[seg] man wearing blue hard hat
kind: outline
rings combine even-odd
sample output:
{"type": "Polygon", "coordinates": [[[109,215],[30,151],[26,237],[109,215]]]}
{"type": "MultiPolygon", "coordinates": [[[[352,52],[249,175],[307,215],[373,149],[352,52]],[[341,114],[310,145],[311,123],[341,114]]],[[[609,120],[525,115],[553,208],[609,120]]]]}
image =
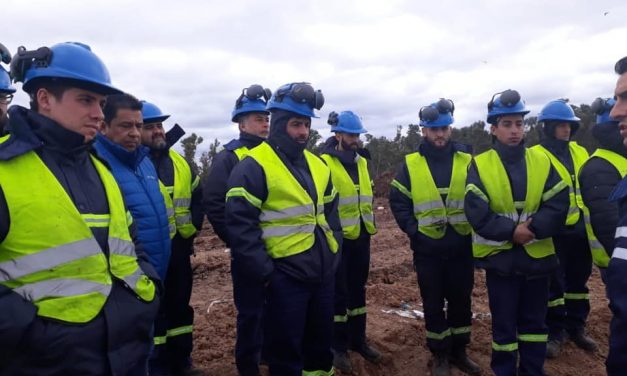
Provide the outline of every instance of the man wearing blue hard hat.
{"type": "Polygon", "coordinates": [[[164,132],[163,122],[171,116],[164,114],[158,106],[148,101],[142,101],[142,114],[141,141],[143,145],[149,148],[149,156],[154,166],[165,193],[166,206],[171,208],[171,252],[165,280],[165,294],[155,328],[155,351],[150,360],[150,369],[157,375],[161,372],[178,376],[197,376],[205,373],[192,366],[194,310],[189,304],[191,297],[193,278],[190,258],[193,253],[193,242],[197,231],[202,228],[203,216],[201,204],[202,192],[197,174],[183,157],[171,147],[186,133],[177,123],[168,132],[164,132]]]}
{"type": "MultiPolygon", "coordinates": [[[[271,91],[258,84],[254,84],[244,89],[236,101],[231,116],[232,122],[237,123],[240,133],[238,138],[232,140],[225,145],[223,150],[216,155],[212,161],[211,170],[203,182],[203,208],[215,232],[226,245],[231,247],[225,222],[225,203],[228,179],[233,169],[248,153],[252,149],[257,146],[267,138],[269,131],[269,112],[266,108],[267,102],[271,96],[271,91]]],[[[262,319],[263,307],[265,299],[264,286],[248,279],[247,275],[238,270],[232,265],[231,270],[234,302],[237,309],[237,326],[235,350],[235,360],[239,374],[243,376],[258,375],[263,336],[262,319]]]]}
{"type": "MultiPolygon", "coordinates": [[[[4,135],[5,126],[8,120],[7,113],[7,109],[13,98],[13,94],[16,90],[11,84],[11,79],[8,72],[0,65],[0,136],[4,135]]],[[[11,60],[11,56],[9,50],[5,46],[0,43],[0,62],[8,64],[11,60]]]]}
{"type": "Polygon", "coordinates": [[[305,149],[309,138],[312,117],[317,117],[313,109],[320,109],[324,102],[323,94],[307,83],[292,83],[281,86],[272,96],[266,108],[272,113],[269,139],[251,150],[247,157],[236,165],[229,177],[226,207],[226,223],[231,250],[233,267],[247,275],[250,282],[266,286],[266,304],[263,316],[264,336],[264,358],[268,364],[271,375],[333,375],[331,346],[333,326],[333,302],[335,273],[342,240],[342,230],[337,212],[338,198],[332,183],[329,168],[317,157],[305,149]]]}
{"type": "Polygon", "coordinates": [[[486,270],[486,281],[492,318],[492,331],[493,335],[491,368],[496,375],[543,375],[548,335],[546,320],[550,276],[559,267],[552,238],[562,230],[569,207],[568,189],[544,152],[527,148],[524,141],[524,116],[529,112],[517,90],[507,90],[494,95],[488,106],[487,120],[491,125],[493,140],[492,149],[474,157],[468,172],[464,210],[473,230],[473,252],[476,266],[486,270]]]}
{"type": "Polygon", "coordinates": [[[583,202],[578,178],[581,168],[588,158],[588,152],[574,141],[570,141],[578,129],[580,120],[566,100],[554,100],[544,106],[538,116],[538,122],[542,125],[543,139],[541,144],[532,147],[545,153],[562,179],[569,186],[569,209],[565,224],[561,232],[553,237],[556,253],[559,259],[559,267],[551,278],[550,285],[547,321],[549,332],[549,340],[547,344],[547,358],[556,358],[560,353],[566,335],[579,347],[589,352],[595,352],[598,347],[595,341],[586,334],[585,326],[590,307],[588,289],[586,285],[591,273],[592,259],[587,237],[584,219],[583,202]]]}
{"type": "Polygon", "coordinates": [[[355,351],[371,362],[378,363],[382,355],[367,343],[366,334],[366,283],[368,278],[370,258],[370,236],[376,233],[373,211],[373,201],[372,182],[368,171],[367,160],[371,158],[369,152],[360,146],[359,134],[366,133],[360,118],[350,110],[338,113],[332,111],[327,121],[335,135],[326,140],[321,156],[331,170],[331,177],[339,196],[339,214],[344,236],[341,252],[341,258],[336,275],[335,292],[334,336],[333,341],[334,367],[346,373],[352,372],[352,365],[347,350],[355,351]]]}
{"type": "MultiPolygon", "coordinates": [[[[627,199],[627,181],[624,177],[611,196],[610,201],[619,203],[619,210],[620,218],[615,232],[616,242],[615,247],[608,265],[606,276],[607,294],[610,301],[609,305],[613,315],[610,327],[609,352],[606,362],[607,376],[616,376],[624,374],[627,367],[627,199]]],[[[627,148],[627,56],[618,61],[615,66],[615,71],[619,76],[614,93],[615,103],[609,115],[617,122],[625,145],[627,148]]]]}
{"type": "Polygon", "coordinates": [[[451,141],[454,107],[452,100],[442,98],[436,102],[421,108],[419,114],[423,139],[417,151],[407,155],[391,185],[389,200],[391,209],[399,226],[409,237],[424,309],[427,345],[433,355],[431,375],[444,376],[451,374],[450,365],[454,365],[467,374],[476,375],[481,373],[479,366],[466,355],[466,348],[470,341],[471,329],[471,295],[474,282],[474,273],[470,235],[471,229],[463,210],[467,168],[472,158],[467,146],[451,141]]]}
{"type": "Polygon", "coordinates": [[[30,51],[21,46],[11,62],[11,76],[22,83],[31,100],[31,110],[14,105],[9,109],[10,135],[0,138],[0,362],[0,375],[26,374],[87,375],[126,374],[145,361],[149,350],[150,332],[158,307],[159,278],[136,239],[132,218],[126,209],[121,191],[107,166],[91,153],[90,148],[104,118],[102,109],[106,95],[121,93],[112,85],[106,65],[84,44],[67,42],[30,51]]]}
{"type": "Polygon", "coordinates": [[[615,229],[619,219],[618,202],[608,200],[612,192],[627,172],[627,149],[623,144],[619,127],[619,122],[611,117],[610,114],[616,102],[615,98],[596,98],[591,105],[591,109],[596,115],[596,123],[592,129],[592,135],[598,141],[599,146],[582,167],[579,176],[582,197],[584,204],[584,218],[593,262],[599,268],[602,279],[605,284],[606,271],[615,246],[615,229]]]}

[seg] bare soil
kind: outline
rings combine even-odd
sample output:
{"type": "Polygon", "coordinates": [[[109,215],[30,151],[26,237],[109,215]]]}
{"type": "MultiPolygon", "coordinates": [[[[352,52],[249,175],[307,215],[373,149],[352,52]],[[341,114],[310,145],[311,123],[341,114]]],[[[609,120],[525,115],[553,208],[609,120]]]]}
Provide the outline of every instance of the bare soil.
{"type": "MultiPolygon", "coordinates": [[[[403,376],[429,375],[430,354],[426,346],[424,320],[402,317],[393,313],[384,313],[383,310],[398,310],[408,305],[413,309],[422,310],[420,296],[412,263],[412,256],[406,236],[397,227],[386,200],[377,198],[375,205],[379,232],[372,239],[370,275],[367,288],[368,324],[368,336],[371,343],[383,352],[385,358],[381,364],[375,365],[366,362],[357,354],[351,354],[354,370],[352,375],[403,376]]],[[[205,370],[208,375],[237,376],[234,360],[235,324],[236,310],[233,303],[229,253],[207,223],[196,241],[196,254],[192,261],[194,272],[194,287],[192,302],[196,315],[194,336],[195,346],[193,356],[195,365],[205,370]]],[[[609,323],[611,316],[599,272],[595,269],[589,283],[591,302],[591,310],[588,321],[588,333],[599,343],[600,351],[590,355],[567,341],[560,358],[546,361],[545,368],[549,376],[606,375],[604,363],[608,350],[609,323]]],[[[482,367],[484,375],[490,375],[491,330],[484,272],[478,269],[475,273],[475,286],[473,292],[473,312],[479,316],[473,321],[472,341],[468,349],[469,355],[482,367]]],[[[463,375],[457,370],[453,370],[453,376],[463,375]]]]}

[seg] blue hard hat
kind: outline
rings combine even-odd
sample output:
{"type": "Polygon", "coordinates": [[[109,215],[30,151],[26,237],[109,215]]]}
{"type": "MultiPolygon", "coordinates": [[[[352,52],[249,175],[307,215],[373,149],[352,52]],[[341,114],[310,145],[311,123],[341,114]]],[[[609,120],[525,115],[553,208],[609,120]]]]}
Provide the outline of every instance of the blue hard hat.
{"type": "Polygon", "coordinates": [[[50,48],[42,47],[33,51],[28,51],[23,47],[19,48],[11,63],[11,74],[14,80],[23,82],[23,91],[30,92],[33,88],[35,83],[41,78],[57,78],[73,80],[86,85],[90,90],[105,95],[123,93],[112,85],[108,70],[100,58],[92,52],[90,46],[76,42],[66,42],[54,45],[50,48]]]}
{"type": "Polygon", "coordinates": [[[11,85],[11,79],[8,72],[2,67],[0,67],[0,93],[15,93],[16,89],[11,85]]]}
{"type": "Polygon", "coordinates": [[[562,99],[557,99],[559,100],[554,100],[545,105],[540,112],[537,121],[542,122],[549,120],[576,123],[580,122],[580,118],[576,117],[574,111],[570,105],[566,101],[562,99]]]}
{"type": "Polygon", "coordinates": [[[356,114],[351,111],[344,111],[337,114],[336,112],[332,112],[329,114],[328,123],[331,127],[331,132],[340,132],[353,134],[357,134],[366,133],[367,131],[363,126],[360,118],[356,114]]]}
{"type": "Polygon", "coordinates": [[[144,124],[155,123],[159,123],[164,121],[171,116],[168,114],[163,114],[160,108],[153,104],[142,99],[142,116],[144,124]]]}
{"type": "Polygon", "coordinates": [[[596,120],[596,124],[614,123],[618,123],[618,121],[610,117],[610,113],[614,106],[617,101],[613,98],[596,98],[590,106],[592,111],[597,115],[596,120]]]}
{"type": "Polygon", "coordinates": [[[530,112],[526,107],[524,102],[521,98],[520,94],[515,90],[508,89],[502,92],[494,94],[488,105],[488,111],[487,122],[491,124],[496,124],[496,120],[501,116],[519,114],[524,116],[530,112]]]}
{"type": "Polygon", "coordinates": [[[419,112],[419,116],[420,120],[419,125],[424,127],[431,128],[447,126],[453,124],[454,120],[453,114],[455,109],[453,101],[449,99],[440,98],[440,100],[427,106],[422,107],[419,112]]]}
{"type": "Polygon", "coordinates": [[[266,107],[268,111],[279,109],[295,113],[307,117],[319,118],[314,114],[314,109],[320,110],[324,103],[324,96],[320,90],[314,90],[311,84],[304,82],[292,83],[281,86],[272,96],[266,107]]]}
{"type": "Polygon", "coordinates": [[[266,113],[266,114],[270,112],[266,110],[267,102],[272,94],[268,88],[264,88],[260,85],[254,84],[247,88],[243,89],[241,94],[237,100],[234,108],[232,112],[232,122],[238,122],[239,115],[255,112],[266,113]]]}

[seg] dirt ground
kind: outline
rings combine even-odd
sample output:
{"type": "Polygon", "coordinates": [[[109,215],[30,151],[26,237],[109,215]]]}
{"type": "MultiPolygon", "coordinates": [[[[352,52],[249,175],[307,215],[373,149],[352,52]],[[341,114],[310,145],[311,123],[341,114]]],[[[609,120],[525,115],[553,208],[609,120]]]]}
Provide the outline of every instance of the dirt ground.
{"type": "MultiPolygon", "coordinates": [[[[425,343],[424,320],[402,317],[394,313],[384,313],[383,310],[398,310],[402,307],[422,310],[420,297],[412,264],[412,256],[406,236],[397,228],[386,200],[377,199],[375,204],[379,232],[373,237],[370,275],[367,287],[368,325],[368,336],[371,343],[384,353],[383,364],[375,365],[367,363],[358,354],[351,354],[354,370],[352,375],[403,376],[429,375],[429,363],[430,355],[425,343]]],[[[196,254],[193,259],[194,275],[194,290],[191,302],[196,314],[195,325],[195,347],[193,355],[195,364],[210,375],[237,376],[234,360],[235,322],[236,311],[232,299],[229,254],[223,244],[212,232],[210,226],[207,226],[196,240],[196,254]]],[[[599,343],[600,351],[593,355],[577,348],[570,342],[566,344],[560,357],[545,363],[546,373],[551,376],[605,375],[604,361],[608,350],[608,335],[610,312],[598,271],[594,271],[589,283],[591,302],[591,310],[588,322],[588,333],[599,343]]],[[[490,375],[491,334],[489,312],[484,273],[478,269],[475,273],[475,286],[473,292],[473,311],[477,316],[472,325],[472,341],[469,347],[469,355],[482,367],[484,375],[490,375]]],[[[463,375],[458,370],[454,370],[453,375],[463,375]]]]}

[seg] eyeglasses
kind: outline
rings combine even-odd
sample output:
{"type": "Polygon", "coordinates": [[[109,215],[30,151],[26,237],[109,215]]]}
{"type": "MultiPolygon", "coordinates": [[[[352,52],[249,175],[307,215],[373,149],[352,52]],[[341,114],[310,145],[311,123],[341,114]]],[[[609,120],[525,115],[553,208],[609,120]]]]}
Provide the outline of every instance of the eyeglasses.
{"type": "Polygon", "coordinates": [[[492,98],[488,104],[488,110],[492,112],[496,99],[500,99],[501,106],[510,107],[514,106],[520,102],[521,98],[520,94],[515,90],[508,89],[508,90],[498,93],[494,94],[492,98]]]}
{"type": "Polygon", "coordinates": [[[426,106],[422,107],[419,111],[419,116],[420,120],[427,121],[433,121],[437,120],[440,114],[444,114],[449,113],[453,115],[455,107],[453,101],[449,99],[441,98],[435,105],[435,107],[431,106],[426,106]]]}
{"type": "Polygon", "coordinates": [[[272,94],[271,90],[267,88],[263,88],[261,85],[255,84],[247,88],[242,89],[242,93],[236,101],[236,108],[241,108],[243,104],[243,99],[247,98],[252,101],[253,100],[258,100],[263,97],[265,103],[269,100],[272,94]]]}
{"type": "Polygon", "coordinates": [[[278,90],[275,97],[276,101],[281,102],[285,96],[289,96],[293,100],[298,103],[306,103],[311,107],[320,110],[324,104],[324,96],[320,90],[315,91],[309,83],[303,82],[301,83],[296,83],[292,84],[287,87],[278,90]]]}
{"type": "Polygon", "coordinates": [[[612,109],[614,103],[610,103],[611,98],[602,98],[598,97],[593,101],[591,105],[591,109],[595,114],[600,115],[612,109]]]}
{"type": "Polygon", "coordinates": [[[0,104],[10,104],[13,98],[13,94],[0,94],[0,104]]]}

